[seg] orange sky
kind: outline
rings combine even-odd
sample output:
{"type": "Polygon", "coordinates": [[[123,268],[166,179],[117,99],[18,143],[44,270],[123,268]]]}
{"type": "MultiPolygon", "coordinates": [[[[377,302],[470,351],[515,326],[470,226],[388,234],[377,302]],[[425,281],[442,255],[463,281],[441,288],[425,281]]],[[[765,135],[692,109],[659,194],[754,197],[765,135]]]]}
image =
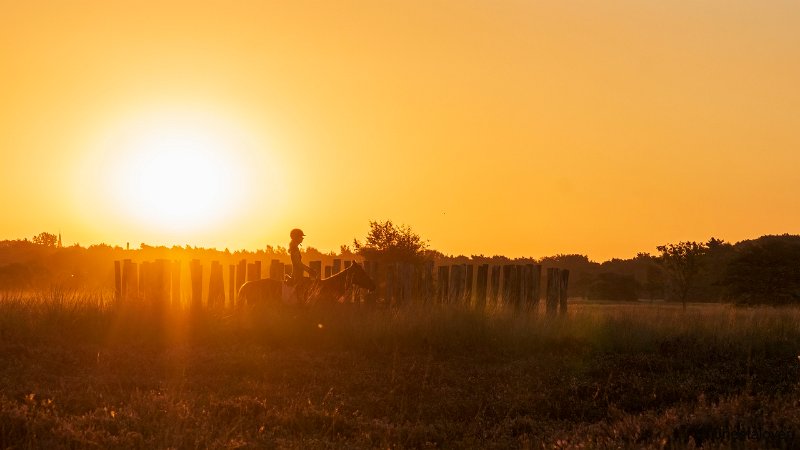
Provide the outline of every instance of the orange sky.
{"type": "Polygon", "coordinates": [[[390,220],[411,226],[443,253],[542,257],[558,253],[583,253],[596,260],[631,256],[667,242],[718,237],[733,241],[774,233],[800,233],[800,3],[794,1],[461,1],[270,2],[266,1],[0,1],[0,207],[0,239],[31,237],[41,231],[62,232],[66,243],[156,244],[257,249],[267,245],[287,245],[289,228],[300,225],[307,233],[306,245],[329,251],[366,234],[369,220],[390,220]],[[178,203],[177,197],[203,191],[203,199],[178,203]],[[173,159],[159,159],[163,148],[173,159]]]}

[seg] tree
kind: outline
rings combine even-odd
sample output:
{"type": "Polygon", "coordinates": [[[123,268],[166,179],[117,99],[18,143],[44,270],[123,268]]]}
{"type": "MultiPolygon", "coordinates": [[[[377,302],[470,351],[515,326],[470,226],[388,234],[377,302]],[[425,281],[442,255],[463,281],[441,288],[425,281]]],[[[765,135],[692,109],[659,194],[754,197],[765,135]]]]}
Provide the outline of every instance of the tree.
{"type": "Polygon", "coordinates": [[[32,241],[36,244],[48,247],[56,247],[57,242],[59,238],[54,234],[43,232],[33,237],[32,241]]]}
{"type": "Polygon", "coordinates": [[[694,287],[697,281],[697,277],[701,264],[701,258],[708,251],[708,246],[704,243],[699,243],[692,241],[682,242],[675,244],[669,244],[658,246],[657,249],[661,254],[659,261],[666,271],[668,275],[671,286],[675,295],[682,303],[684,311],[686,308],[686,302],[690,292],[694,287]]]}
{"type": "Polygon", "coordinates": [[[364,244],[354,238],[353,247],[357,253],[367,259],[389,262],[418,262],[424,259],[428,243],[424,240],[407,225],[396,226],[388,220],[384,222],[370,221],[370,228],[364,244]]]}

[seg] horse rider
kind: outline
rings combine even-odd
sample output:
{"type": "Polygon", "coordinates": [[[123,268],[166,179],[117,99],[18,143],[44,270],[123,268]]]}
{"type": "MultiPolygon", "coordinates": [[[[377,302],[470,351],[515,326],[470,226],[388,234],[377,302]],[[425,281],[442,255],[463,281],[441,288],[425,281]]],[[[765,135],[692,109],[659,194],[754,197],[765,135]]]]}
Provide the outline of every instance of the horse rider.
{"type": "Polygon", "coordinates": [[[310,284],[310,280],[304,279],[303,275],[304,271],[308,272],[311,277],[316,278],[318,275],[315,270],[308,266],[303,264],[299,247],[303,242],[305,234],[301,229],[295,228],[290,231],[290,236],[289,253],[291,258],[292,268],[292,275],[286,277],[287,284],[294,287],[294,292],[299,305],[304,303],[306,298],[306,292],[310,284]]]}

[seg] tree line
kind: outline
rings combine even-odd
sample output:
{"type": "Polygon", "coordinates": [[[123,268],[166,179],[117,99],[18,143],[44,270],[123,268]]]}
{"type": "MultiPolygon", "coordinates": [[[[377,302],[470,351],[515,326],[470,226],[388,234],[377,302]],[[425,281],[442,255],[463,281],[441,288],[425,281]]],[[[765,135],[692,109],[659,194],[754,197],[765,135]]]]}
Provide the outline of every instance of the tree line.
{"type": "MultiPolygon", "coordinates": [[[[787,234],[765,236],[732,244],[716,237],[704,242],[685,241],[657,246],[654,253],[642,252],[630,259],[613,259],[600,263],[592,261],[584,254],[561,254],[539,258],[509,258],[498,255],[446,255],[430,248],[429,242],[407,225],[397,225],[387,220],[370,222],[370,229],[363,240],[354,239],[351,245],[342,245],[338,252],[321,252],[312,247],[305,248],[304,260],[319,260],[328,265],[333,258],[351,259],[360,258],[381,262],[393,262],[449,264],[486,264],[533,263],[570,270],[570,296],[596,300],[632,301],[639,300],[662,300],[680,302],[685,306],[688,301],[731,302],[741,304],[788,304],[800,302],[800,236],[787,234]]],[[[94,288],[106,286],[113,277],[111,260],[128,258],[139,260],[168,259],[234,262],[243,259],[278,259],[284,262],[289,260],[286,248],[268,246],[256,251],[232,251],[183,246],[151,246],[143,243],[135,250],[101,244],[82,247],[78,244],[61,248],[54,234],[41,233],[30,239],[0,241],[0,289],[29,288],[51,285],[94,288]]]]}

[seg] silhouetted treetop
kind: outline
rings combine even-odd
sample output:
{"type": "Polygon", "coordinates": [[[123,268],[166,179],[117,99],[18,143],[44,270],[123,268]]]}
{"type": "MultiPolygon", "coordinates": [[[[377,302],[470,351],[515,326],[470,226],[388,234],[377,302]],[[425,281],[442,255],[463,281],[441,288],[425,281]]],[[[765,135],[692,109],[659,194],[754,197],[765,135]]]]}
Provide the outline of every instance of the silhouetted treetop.
{"type": "Polygon", "coordinates": [[[48,247],[56,247],[58,241],[58,237],[54,234],[49,233],[43,232],[33,237],[32,241],[36,244],[41,245],[48,247]]]}
{"type": "Polygon", "coordinates": [[[416,262],[425,259],[425,254],[429,243],[424,240],[407,225],[397,226],[388,220],[384,222],[370,221],[370,229],[363,244],[359,240],[354,239],[353,246],[356,252],[366,259],[393,262],[397,261],[416,262]]]}

